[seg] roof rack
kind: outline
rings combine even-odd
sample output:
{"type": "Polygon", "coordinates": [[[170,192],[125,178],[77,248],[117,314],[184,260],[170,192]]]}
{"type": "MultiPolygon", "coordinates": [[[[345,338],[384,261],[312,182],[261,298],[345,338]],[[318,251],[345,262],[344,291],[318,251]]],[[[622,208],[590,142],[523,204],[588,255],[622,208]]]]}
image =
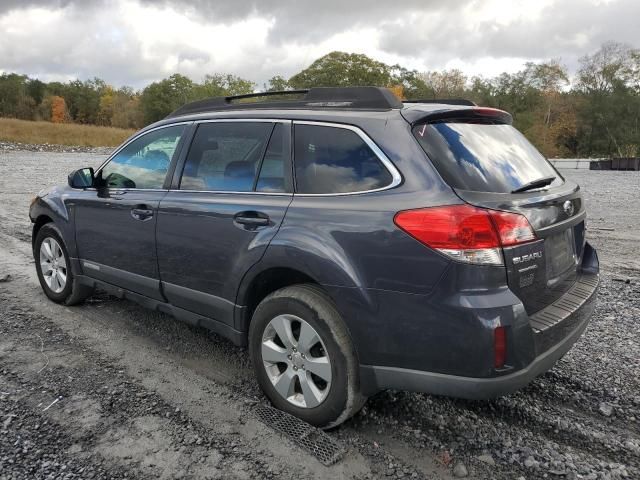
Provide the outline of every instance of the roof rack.
{"type": "Polygon", "coordinates": [[[188,103],[169,114],[167,118],[203,112],[242,109],[287,109],[313,109],[318,108],[341,109],[386,110],[397,108],[402,108],[402,104],[389,89],[380,87],[365,86],[363,87],[315,87],[308,89],[256,93],[223,97],[215,97],[188,103]],[[255,98],[260,99],[266,97],[279,97],[277,101],[268,101],[248,102],[243,100],[255,98]],[[281,98],[289,96],[297,96],[298,98],[291,100],[281,98]]]}
{"type": "Polygon", "coordinates": [[[410,99],[402,101],[405,103],[418,103],[441,104],[455,105],[470,106],[478,106],[475,102],[465,99],[410,99]]]}

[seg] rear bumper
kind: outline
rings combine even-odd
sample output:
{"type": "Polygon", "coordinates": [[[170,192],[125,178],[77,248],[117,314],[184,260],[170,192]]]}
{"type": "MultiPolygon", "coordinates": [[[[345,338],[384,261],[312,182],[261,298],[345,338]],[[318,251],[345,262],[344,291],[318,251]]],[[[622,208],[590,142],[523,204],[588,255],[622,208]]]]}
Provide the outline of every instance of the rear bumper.
{"type": "Polygon", "coordinates": [[[530,334],[534,337],[535,357],[526,365],[516,370],[495,372],[495,376],[483,377],[472,377],[385,366],[361,365],[362,384],[369,393],[385,389],[393,389],[411,391],[469,399],[488,399],[511,393],[525,386],[537,377],[550,369],[575,343],[587,327],[594,308],[599,279],[596,256],[593,268],[584,271],[572,289],[552,304],[529,318],[530,334]]]}

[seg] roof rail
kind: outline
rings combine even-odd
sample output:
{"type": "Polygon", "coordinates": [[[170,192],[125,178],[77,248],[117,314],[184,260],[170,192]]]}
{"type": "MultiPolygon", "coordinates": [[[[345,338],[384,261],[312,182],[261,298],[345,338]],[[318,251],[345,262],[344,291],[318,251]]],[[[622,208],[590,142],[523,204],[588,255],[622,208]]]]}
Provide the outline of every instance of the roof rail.
{"type": "Polygon", "coordinates": [[[167,118],[210,111],[217,111],[241,109],[313,109],[318,108],[341,109],[386,110],[397,108],[402,108],[402,104],[392,92],[386,88],[369,86],[361,87],[315,87],[308,89],[259,93],[222,97],[214,97],[189,103],[179,108],[167,116],[167,118]],[[279,97],[277,101],[248,102],[243,100],[258,98],[279,97]],[[298,98],[290,100],[281,98],[288,96],[297,96],[298,98]]]}
{"type": "Polygon", "coordinates": [[[465,99],[410,99],[402,101],[405,103],[418,103],[441,104],[455,105],[470,106],[478,106],[475,102],[465,99]]]}

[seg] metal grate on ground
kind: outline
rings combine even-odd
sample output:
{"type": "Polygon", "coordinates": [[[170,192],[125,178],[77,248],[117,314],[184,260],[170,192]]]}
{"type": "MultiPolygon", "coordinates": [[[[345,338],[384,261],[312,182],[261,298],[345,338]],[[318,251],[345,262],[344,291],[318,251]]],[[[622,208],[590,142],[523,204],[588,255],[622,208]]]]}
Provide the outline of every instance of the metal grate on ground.
{"type": "Polygon", "coordinates": [[[269,406],[263,405],[259,405],[255,407],[253,414],[266,425],[285,435],[304,450],[316,457],[322,464],[329,466],[338,462],[345,455],[345,450],[343,446],[321,430],[293,416],[269,406]]]}

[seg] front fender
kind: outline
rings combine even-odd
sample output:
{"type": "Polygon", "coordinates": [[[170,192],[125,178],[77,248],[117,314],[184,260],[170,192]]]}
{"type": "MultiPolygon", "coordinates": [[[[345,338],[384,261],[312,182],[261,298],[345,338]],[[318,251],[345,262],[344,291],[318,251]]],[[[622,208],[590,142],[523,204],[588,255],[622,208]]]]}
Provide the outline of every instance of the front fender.
{"type": "Polygon", "coordinates": [[[44,217],[51,219],[60,230],[68,252],[71,257],[77,257],[77,253],[73,223],[73,215],[67,203],[69,194],[64,187],[53,187],[50,189],[39,193],[36,199],[32,204],[29,211],[29,216],[32,223],[34,223],[32,238],[32,243],[35,242],[35,237],[37,230],[42,225],[38,220],[44,217]]]}

